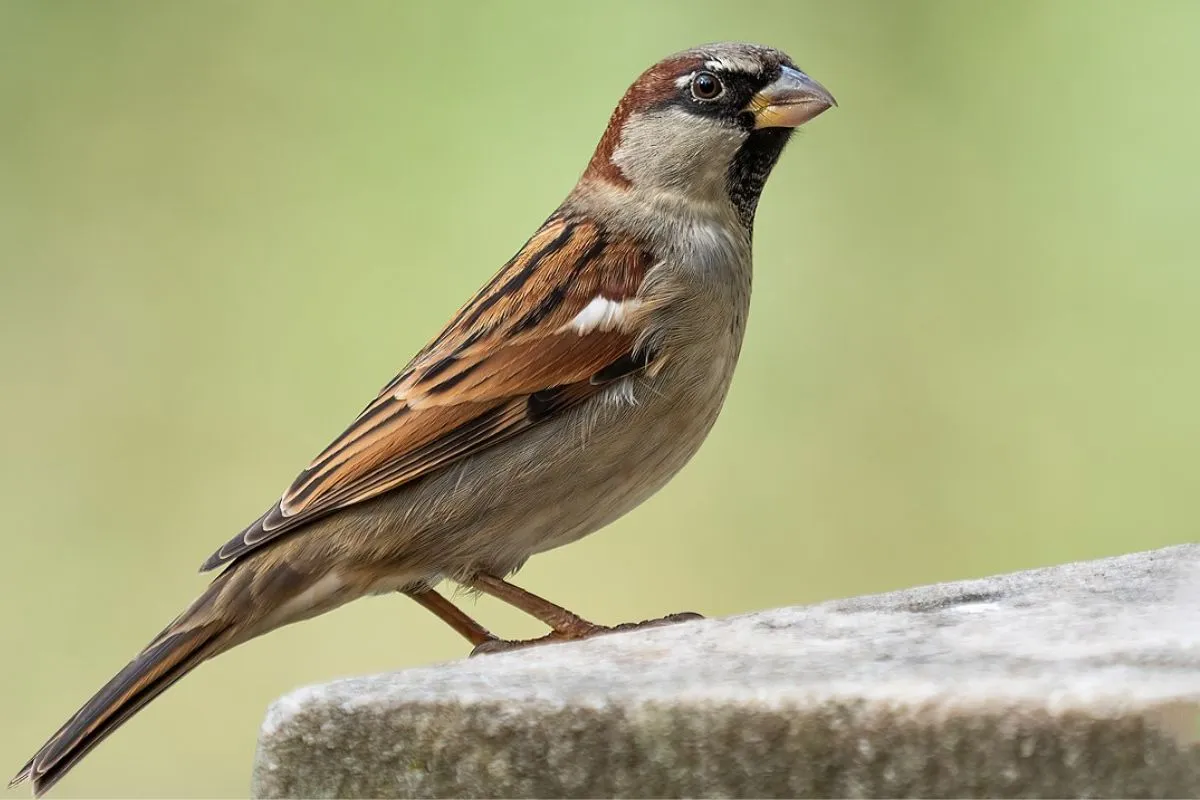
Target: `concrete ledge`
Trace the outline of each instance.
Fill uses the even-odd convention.
[[[799,608],[789,608],[544,647],[300,689],[272,704],[262,729],[252,781],[255,797],[593,797],[995,796],[1200,797],[1200,544]]]

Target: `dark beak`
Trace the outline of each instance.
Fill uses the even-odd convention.
[[[758,92],[744,110],[754,115],[756,128],[779,127],[797,127],[812,119],[828,109],[837,105],[836,101],[827,89],[801,71],[788,67],[783,67],[779,78]]]

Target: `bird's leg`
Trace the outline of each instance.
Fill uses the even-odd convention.
[[[476,647],[488,642],[500,640],[472,618],[432,588],[408,589],[403,592],[446,623]]]
[[[436,591],[428,588],[407,590],[403,592],[444,621],[473,645],[472,656],[505,651],[542,644],[587,638],[595,635],[657,626],[701,618],[699,614],[683,613],[637,623],[627,623],[611,627],[595,624],[547,600],[492,575],[479,574],[465,585],[491,595],[538,619],[553,629],[550,634],[529,640],[507,640],[497,637]]]
[[[402,590],[405,594],[433,613],[470,642],[474,647],[470,655],[498,652],[573,638],[582,638],[578,632],[585,630],[582,626],[603,630],[548,602],[531,594],[527,595],[551,608],[556,609],[564,616],[555,621],[574,620],[582,624],[571,629],[571,633],[561,633],[556,630],[542,637],[528,640],[504,640],[496,636],[436,591],[429,588]],[[507,585],[513,590],[521,592],[516,586]]]
[[[552,632],[540,638],[520,641],[511,641],[498,639],[490,640],[476,646],[471,655],[502,651],[551,642],[587,638],[595,635],[655,627],[703,618],[700,614],[685,612],[636,623],[626,623],[611,627],[599,625],[588,621],[553,603],[492,575],[480,573],[469,582],[469,586],[491,595],[535,617],[552,628]]]
[[[580,639],[606,631],[606,627],[592,623],[576,615],[564,608],[492,575],[480,573],[469,581],[469,586],[503,601],[532,616],[549,626],[554,632],[550,635],[560,639]]]

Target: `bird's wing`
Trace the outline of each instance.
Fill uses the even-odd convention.
[[[639,243],[607,234],[593,222],[556,214],[361,413],[354,423],[309,464],[283,495],[263,516],[215,552],[202,567],[204,571],[226,564],[330,512],[366,501],[507,439],[586,400],[608,383],[645,367],[649,358],[640,338],[649,309],[638,294],[651,260]]]

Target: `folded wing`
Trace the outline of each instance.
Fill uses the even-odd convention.
[[[488,448],[587,400],[609,383],[646,367],[650,357],[641,343],[646,311],[638,295],[651,259],[638,242],[608,235],[591,221],[555,215],[363,411],[350,427],[309,464],[284,494],[263,516],[215,552],[202,567],[204,571],[226,564],[326,514],[375,497]]]

